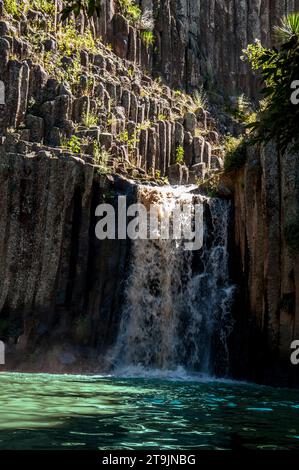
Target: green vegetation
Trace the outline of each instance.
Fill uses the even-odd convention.
[[[277,48],[269,49],[263,47],[259,41],[252,44],[244,51],[244,60],[248,60],[254,70],[259,70],[264,80],[265,86],[262,92],[266,100],[264,108],[259,110],[256,120],[248,125],[256,142],[267,142],[274,139],[283,152],[291,142],[295,147],[299,145],[298,125],[299,119],[299,106],[292,103],[291,98],[293,88],[292,84],[298,80],[299,74],[299,13],[294,13],[283,19],[280,27],[275,28],[276,35],[278,42]]]
[[[291,220],[285,225],[284,232],[285,237],[286,241],[291,253],[294,254],[299,254],[299,217],[298,217]]]
[[[146,130],[151,127],[151,123],[152,124],[150,120],[146,120],[136,126],[138,127],[136,128],[137,132],[140,132],[142,130]]]
[[[141,33],[141,37],[142,41],[145,45],[147,48],[154,44],[154,35],[152,31],[142,31]]]
[[[33,7],[37,10],[47,14],[52,15],[55,13],[55,1],[45,0],[31,0],[32,2]]]
[[[19,17],[21,13],[26,13],[29,8],[32,8],[43,13],[51,15],[55,14],[55,2],[48,0],[31,0],[27,2],[24,0],[4,0],[4,7],[7,13],[15,17]]]
[[[82,144],[81,140],[78,136],[74,135],[73,135],[69,138],[71,139],[62,139],[62,143],[61,144],[62,148],[69,150],[73,153],[76,154],[80,154],[81,152],[81,144]]]
[[[182,146],[178,146],[176,149],[176,163],[180,164],[184,164],[184,148]]]
[[[18,16],[19,14],[19,6],[17,2],[17,0],[4,0],[4,7],[7,13],[14,16]]]
[[[50,23],[46,31],[41,31],[40,26],[32,27],[28,39],[33,49],[37,61],[42,65],[49,75],[53,76],[59,81],[68,83],[72,86],[78,84],[82,71],[82,67],[80,57],[80,51],[87,50],[96,53],[100,44],[99,42],[93,39],[91,31],[87,30],[82,34],[79,35],[73,22],[70,23],[60,28],[56,35],[57,43],[57,52],[52,51],[46,52],[41,51],[40,47],[40,43],[47,38],[48,34],[53,32],[53,25]],[[65,57],[70,58],[69,63],[66,62]]]
[[[98,117],[96,113],[94,112],[92,112],[88,111],[90,112],[85,112],[82,117],[82,124],[86,127],[93,127],[98,125]]]
[[[257,117],[257,113],[254,110],[252,105],[248,99],[246,98],[244,94],[242,94],[236,97],[234,105],[227,108],[227,112],[238,121],[245,124],[249,124],[255,121]]]
[[[299,33],[299,13],[291,13],[291,14],[284,18],[280,26],[276,26],[274,29],[275,32],[278,40],[282,43],[290,41],[293,38],[298,39]]]
[[[167,116],[161,113],[159,114],[158,115],[158,121],[163,121],[167,120]]]
[[[105,174],[109,173],[109,168],[108,163],[111,156],[110,153],[97,142],[92,140],[91,138],[81,138],[73,134],[69,139],[62,139],[61,145],[64,149],[68,150],[75,155],[78,155],[84,153],[84,149],[86,145],[89,146],[92,142],[92,154],[94,162],[98,167],[98,172],[101,174]]]
[[[101,13],[101,0],[65,0],[65,6],[61,12],[61,21],[65,20],[73,13],[76,17],[82,12],[88,17],[92,16],[96,13],[99,17]],[[127,19],[133,23],[135,23],[141,19],[142,13],[140,7],[132,0],[118,0],[118,3],[120,11]]]
[[[119,141],[127,145],[129,151],[132,151],[138,142],[139,141],[137,137],[137,132],[136,130],[132,136],[129,136],[129,134],[127,130],[126,130],[122,132],[121,132],[118,137]]]
[[[133,1],[135,0],[118,0],[119,7],[121,12],[130,22],[135,23],[141,19],[142,13],[140,7]]]
[[[196,178],[196,183],[199,187],[202,191],[203,190],[208,197],[219,197],[219,185],[221,178],[221,174],[217,173],[208,178],[203,180],[202,178]]]
[[[87,30],[83,33],[78,34],[74,23],[71,21],[57,32],[57,42],[59,50],[62,54],[71,57],[72,53],[80,51],[84,49],[89,51],[93,53],[97,52],[96,43],[92,35],[91,30]]]
[[[109,152],[105,148],[101,147],[99,143],[95,142],[94,141],[93,147],[93,151],[94,161],[97,166],[98,164],[98,172],[101,174],[107,174],[109,171],[108,163],[111,156]]]
[[[237,138],[230,135],[226,136],[225,148],[224,171],[225,173],[229,173],[239,169],[243,167],[246,161],[246,154],[247,142],[243,136]]]
[[[36,105],[36,100],[32,97],[28,100],[27,109],[27,113],[30,114],[34,113],[34,112]]]
[[[193,93],[193,100],[196,108],[205,108],[207,105],[207,95],[203,87],[201,87]]]

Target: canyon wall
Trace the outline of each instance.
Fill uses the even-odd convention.
[[[128,25],[120,30],[118,18],[114,16],[118,4],[112,0],[102,0],[103,14],[102,19],[96,20],[98,32],[113,45],[115,51],[141,64],[143,68],[152,69],[155,74],[161,74],[171,87],[185,89],[191,92],[203,84],[213,92],[221,94],[236,94],[244,92],[249,96],[256,97],[258,83],[247,65],[240,60],[242,50],[256,39],[260,39],[265,46],[271,46],[274,40],[273,27],[279,23],[281,18],[288,13],[299,10],[299,0],[142,0],[138,2],[144,10],[153,10],[155,41],[149,48],[145,48],[137,31]]]
[[[60,80],[42,59],[49,53],[53,58],[59,48],[55,36],[46,30],[47,37],[40,36],[40,50],[31,41],[35,34],[32,23],[43,31],[47,26],[47,18],[32,9],[17,20],[6,14],[0,0],[0,78],[5,84],[5,104],[0,104],[0,206],[1,210],[0,231],[0,336],[6,341],[11,357],[8,367],[22,368],[22,364],[35,364],[36,370],[48,369],[50,363],[55,371],[87,370],[92,359],[101,366],[101,352],[109,346],[115,337],[123,295],[123,281],[127,273],[130,247],[126,241],[97,241],[94,234],[96,204],[109,199],[114,203],[116,195],[127,195],[134,201],[136,182],[155,184],[164,182],[161,177],[169,176],[171,182],[197,182],[222,167],[223,161],[216,121],[206,109],[183,91],[197,90],[202,83],[217,94],[234,94],[240,91],[256,97],[256,81],[240,59],[242,48],[257,37],[270,46],[272,27],[282,15],[299,7],[299,1],[249,0],[186,0],[145,0],[139,3],[154,14],[154,43],[146,45],[142,39],[141,31],[120,14],[114,0],[102,0],[102,14],[88,25],[103,41],[96,50],[79,49],[77,81],[72,87],[65,78],[74,57],[61,54]],[[279,157],[275,148],[268,148],[250,152],[245,169],[236,175],[232,185],[235,203],[235,238],[231,245],[234,254],[233,269],[239,289],[239,298],[235,313],[235,332],[232,338],[234,376],[290,384],[297,380],[289,360],[291,339],[299,338],[298,255],[293,254],[286,242],[285,230],[289,220],[298,216],[298,158],[291,153]],[[73,136],[85,142],[80,153],[64,146]],[[106,152],[107,161],[101,160],[94,150],[94,143]],[[97,116],[97,123],[83,124],[85,113]],[[80,17],[76,25],[78,33],[86,31],[87,23]],[[185,165],[176,164],[178,148],[183,151]],[[49,356],[41,353],[50,349]]]
[[[74,35],[85,34],[97,25],[82,23],[82,18],[72,27],[61,27],[60,32],[53,31],[53,19],[49,13],[33,10],[27,2],[28,9],[17,17],[9,13],[0,0],[0,80],[4,83],[5,100],[0,102],[0,165],[1,195],[0,249],[1,257],[0,280],[0,337],[7,345],[6,368],[34,368],[38,370],[86,370],[104,367],[101,355],[116,337],[124,291],[123,282],[127,275],[130,245],[124,240],[97,240],[95,236],[95,208],[101,202],[111,202],[117,206],[117,195],[127,195],[129,203],[134,200],[136,183],[165,184],[165,176],[177,183],[203,178],[206,172],[221,167],[217,132],[212,116],[183,92],[177,93],[142,70],[135,61],[128,61],[119,49],[119,56],[108,46],[87,36],[77,44]],[[115,15],[114,20],[121,36],[121,23],[127,27],[129,23],[120,15]],[[178,149],[184,157],[184,165],[175,163]]]
[[[234,350],[237,363],[235,372],[240,376],[246,376],[254,380],[291,385],[299,384],[299,376],[296,368],[290,361],[292,340],[299,340],[299,257],[298,234],[299,206],[299,175],[298,152],[289,149],[285,154],[281,154],[273,143],[261,148],[251,148],[248,152],[248,157],[244,170],[240,170],[234,179],[235,223],[235,243],[234,262],[239,284],[239,301],[237,305]]]
[[[125,240],[98,240],[95,235],[95,208],[100,203],[107,202],[116,205],[118,195],[127,196],[128,203],[135,201],[135,187],[119,177],[98,175],[96,168],[78,157],[56,156],[40,150],[27,154],[21,153],[23,144],[10,142],[10,151],[1,149],[0,180],[0,250],[1,256],[0,279],[0,336],[6,343],[7,368],[61,371],[66,370],[90,370],[95,368],[95,363],[102,368],[101,351],[111,344],[117,333],[118,320],[129,253],[129,243]]]

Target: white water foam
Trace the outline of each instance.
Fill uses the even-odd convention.
[[[227,371],[228,359],[227,339],[232,329],[231,307],[233,299],[234,289],[229,280],[228,263],[228,226],[230,202],[216,198],[209,198],[191,193],[194,187],[156,188],[141,186],[139,190],[139,199],[144,205],[155,204],[162,215],[169,212],[176,204],[203,204],[205,217],[203,221],[204,245],[197,253],[184,250],[183,240],[134,240],[132,248],[131,274],[126,285],[126,296],[117,343],[112,355],[112,362],[117,370],[150,374],[160,376],[185,376],[184,380],[190,375],[190,371],[200,373],[207,377],[220,368],[225,375]]]

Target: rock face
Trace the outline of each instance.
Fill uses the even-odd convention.
[[[243,49],[256,39],[260,39],[263,44],[270,46],[273,40],[272,29],[279,21],[281,17],[290,12],[299,10],[299,0],[206,0],[191,0],[181,1],[161,0],[162,7],[156,27],[160,46],[158,60],[154,65],[161,69],[165,77],[172,82],[173,87],[184,86],[191,90],[197,88],[200,81],[210,86],[212,82],[220,91],[233,94],[243,92],[251,96],[256,96],[256,81],[246,65],[240,59]]]
[[[97,240],[95,236],[95,208],[100,202],[109,201],[116,205],[117,195],[126,195],[128,203],[134,200],[135,188],[132,178],[148,183],[155,179],[172,175],[178,149],[189,167],[197,162],[208,172],[212,166],[204,151],[199,152],[195,134],[201,132],[201,149],[217,146],[209,136],[217,129],[211,115],[186,94],[172,89],[143,71],[140,66],[147,56],[147,69],[150,73],[150,61],[140,37],[140,32],[115,10],[113,2],[103,2],[105,14],[87,24],[81,17],[71,30],[61,28],[60,33],[53,32],[50,14],[29,10],[27,16],[12,17],[0,1],[0,78],[5,100],[0,102],[0,157],[1,203],[0,240],[1,261],[0,276],[0,336],[8,345],[7,368],[35,366],[37,370],[78,370],[105,366],[100,355],[109,347],[116,335],[130,246],[126,240]],[[91,30],[98,36],[102,35],[106,42],[87,39],[88,47],[84,44],[73,46],[74,36]],[[188,167],[180,164],[178,181],[188,182]]]
[[[5,85],[5,104],[0,103],[0,136],[9,130],[18,129],[21,140],[40,143],[53,147],[60,146],[73,135],[83,140],[90,139],[100,147],[104,147],[114,161],[124,160],[143,169],[150,175],[154,176],[158,171],[161,176],[167,176],[169,166],[176,162],[176,150],[180,147],[186,156],[188,165],[203,163],[207,171],[211,168],[211,161],[196,153],[195,134],[199,131],[202,137],[202,145],[207,144],[217,147],[211,136],[216,129],[215,123],[210,114],[185,93],[174,90],[143,72],[143,62],[137,59],[136,43],[131,44],[128,35],[133,34],[127,20],[117,13],[109,19],[122,37],[127,34],[126,39],[122,39],[120,45],[114,47],[115,53],[101,42],[90,52],[87,47],[70,52],[60,51],[55,56],[55,50],[63,47],[63,42],[53,40],[55,45],[50,51],[37,50],[29,30],[33,25],[28,21],[27,34],[22,34],[22,21],[14,20],[14,27],[11,27],[10,19],[5,16],[0,29],[0,79]],[[86,27],[85,32],[94,27],[99,35],[103,27],[103,17],[76,28]],[[106,43],[118,41],[114,34],[109,37],[109,23],[104,23],[107,30]],[[49,66],[49,60],[58,63],[56,71]],[[43,21],[50,21],[45,14]],[[86,153],[94,153],[85,148]],[[135,48],[133,53],[128,46]],[[52,54],[49,59],[45,54]],[[72,74],[76,76],[75,84]],[[17,41],[15,34],[19,36]]]
[[[2,150],[0,157],[0,201],[1,208],[0,231],[1,262],[0,275],[1,294],[0,299],[1,318],[0,323],[0,336],[8,342],[7,367],[28,367],[28,363],[40,370],[63,370],[75,364],[75,369],[95,367],[94,359],[103,368],[100,358],[101,349],[109,346],[117,332],[117,314],[123,291],[122,287],[129,250],[128,241],[109,240],[99,241],[95,235],[95,209],[98,204],[108,199],[114,205],[118,195],[126,195],[129,201],[135,201],[135,188],[118,177],[107,177],[98,175],[95,167],[79,158],[38,150],[25,155],[21,153],[21,145],[10,145],[10,152]],[[75,356],[72,364],[59,359],[66,354]],[[51,358],[46,352],[51,344]]]
[[[141,0],[137,2],[145,9],[153,11],[155,40],[154,46],[145,47],[138,32],[127,26],[121,25],[118,19],[113,20],[114,30],[111,26],[111,14],[117,7],[112,0],[104,2],[105,15],[97,22],[96,29],[113,44],[114,50],[130,60],[133,59],[146,68],[162,74],[170,86],[191,91],[198,88],[200,83],[211,86],[212,91],[216,85],[218,91],[232,94],[244,92],[250,96],[255,97],[257,93],[257,83],[249,69],[240,59],[243,48],[256,39],[260,39],[263,44],[270,46],[273,42],[273,28],[285,14],[299,10],[299,0],[184,0]],[[121,28],[121,34],[114,35],[116,29]]]
[[[290,361],[292,341],[299,338],[299,261],[298,228],[297,224],[297,239],[294,231],[290,236],[290,228],[299,218],[299,173],[298,154],[289,150],[282,156],[272,143],[261,149],[250,149],[244,172],[240,171],[235,179],[235,266],[238,278],[242,280],[240,284],[240,296],[236,316],[235,341],[236,373],[244,378],[244,370],[250,379],[288,385],[299,385],[299,376],[296,368]]]
[[[0,0],[0,92],[5,91],[5,96],[0,96],[0,246],[0,338],[7,342],[12,358],[6,367],[21,367],[22,363],[35,365],[37,370],[49,369],[49,363],[55,371],[87,369],[92,362],[103,369],[102,352],[108,349],[116,334],[130,247],[126,241],[100,241],[95,238],[95,206],[107,199],[115,204],[116,195],[125,195],[135,201],[135,186],[128,178],[144,183],[168,176],[174,184],[201,181],[223,166],[217,123],[199,100],[185,93],[198,90],[203,83],[215,93],[256,95],[256,81],[240,59],[242,49],[256,38],[269,45],[273,42],[272,28],[285,13],[299,9],[299,0],[139,0],[143,15],[141,24],[132,24],[114,0],[102,0],[102,16],[89,20],[79,17],[75,23],[75,37],[91,31],[99,41],[71,50],[67,34],[59,43],[59,31],[53,31],[48,13],[29,10],[26,17],[22,12],[18,18],[7,13]],[[233,372],[235,376],[251,378],[292,384],[296,382],[294,370],[290,365],[290,341],[299,338],[299,319],[298,254],[291,253],[285,236],[289,222],[298,217],[298,158],[290,153],[278,157],[276,149],[269,147],[250,154],[244,172],[240,171],[234,181],[235,213],[234,268],[240,292],[232,347],[234,351]],[[153,41],[145,42],[142,31],[150,29]]]

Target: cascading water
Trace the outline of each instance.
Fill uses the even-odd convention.
[[[179,187],[151,188],[147,186],[140,186],[137,197],[145,206],[154,205],[162,220],[177,205],[190,205],[192,210],[194,203],[203,205],[203,218],[200,230],[203,230],[203,246],[195,252],[186,250],[183,240],[166,240],[159,238],[155,240],[135,240],[132,244],[131,274],[127,282],[125,303],[117,343],[114,352],[115,364],[120,367],[141,366],[148,369],[175,369],[181,366],[188,370],[211,374],[220,369],[225,375],[228,362],[227,339],[232,329],[231,307],[233,299],[234,287],[230,284],[228,268],[228,226],[230,207],[230,202],[222,199],[205,197],[198,194],[193,194],[192,187]],[[182,224],[187,223],[182,214]]]

